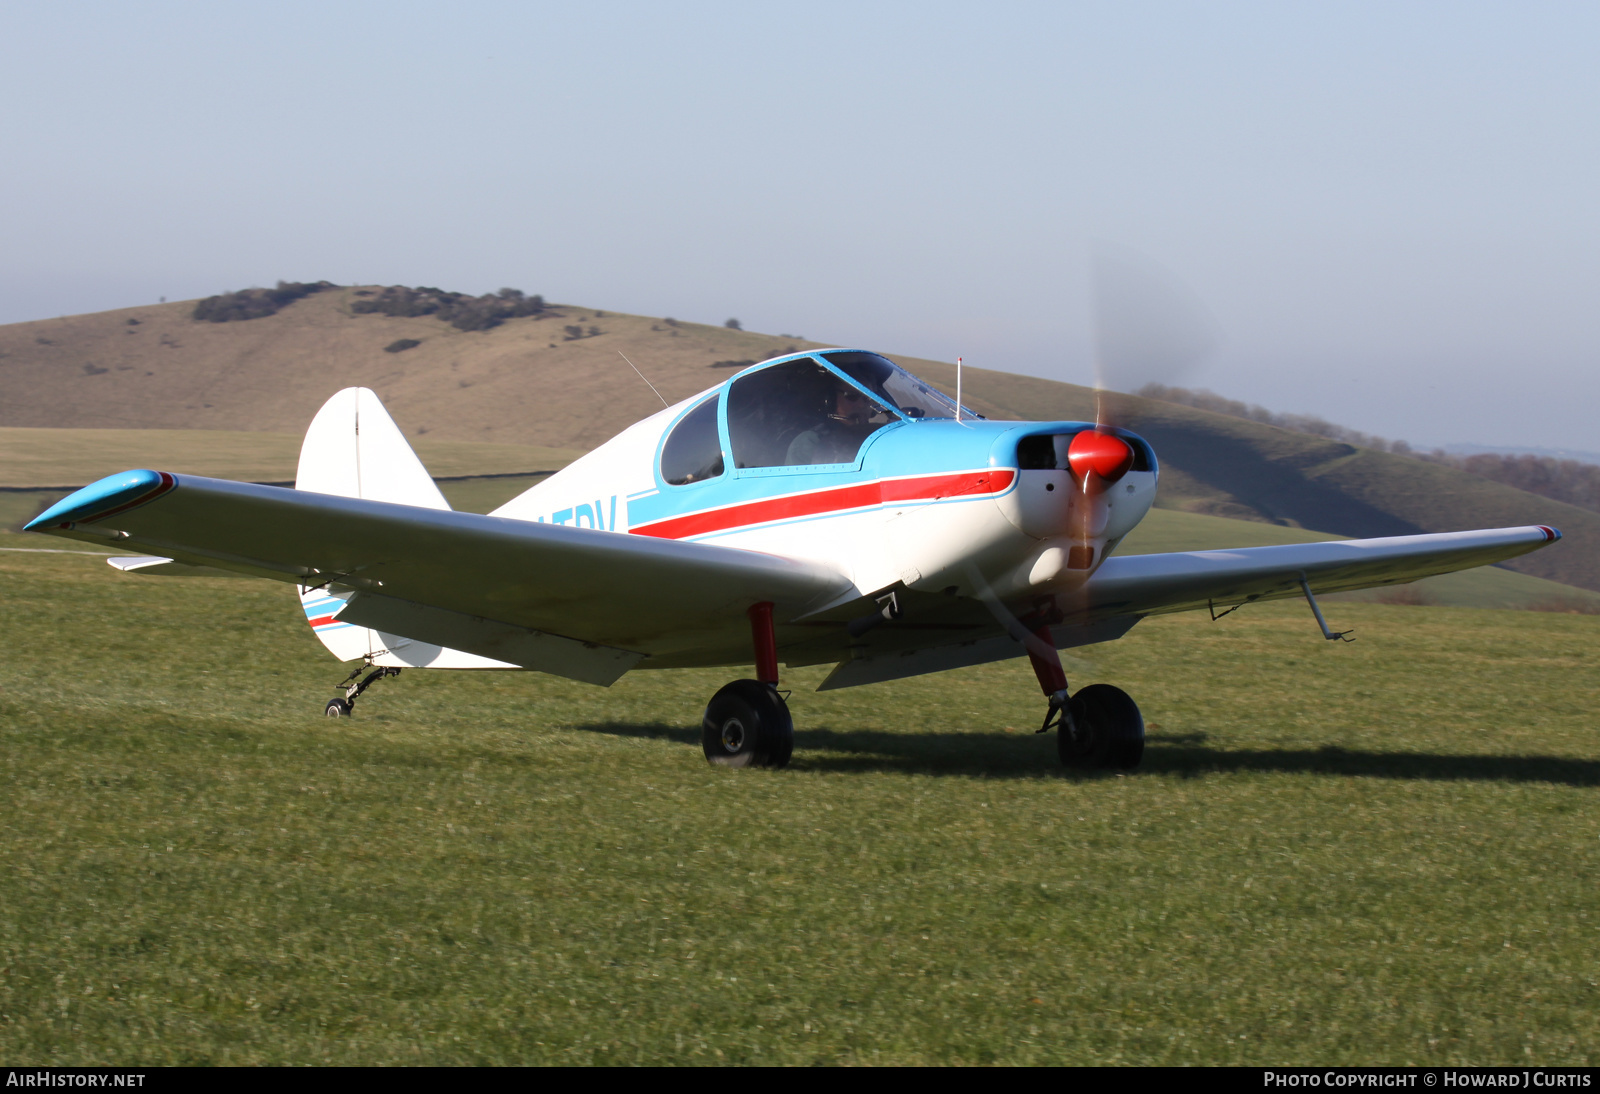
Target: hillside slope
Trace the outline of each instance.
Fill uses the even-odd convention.
[[[594,447],[661,405],[619,354],[625,352],[669,401],[685,397],[720,381],[735,364],[822,343],[565,305],[482,332],[462,332],[433,317],[394,318],[351,311],[370,289],[342,288],[309,296],[266,318],[218,324],[194,321],[192,301],[0,326],[0,426],[247,431],[300,435],[324,398],[344,385],[374,387],[407,434],[424,442],[457,441],[581,451]],[[1600,515],[1448,468],[1172,403],[1118,396],[1118,417],[1152,441],[1163,463],[1162,506],[1355,537],[1519,524],[1550,524],[1563,529],[1564,542],[1508,564],[1523,573],[1600,590]],[[1091,390],[1050,380],[970,369],[964,387],[968,405],[995,418],[1084,419],[1094,416]],[[902,357],[903,364],[950,391],[955,386],[953,365]],[[401,352],[384,352],[402,338],[418,344]]]
[[[809,342],[567,306],[553,308],[546,316],[515,319],[485,332],[462,332],[433,317],[397,318],[350,312],[360,289],[339,289],[299,300],[271,317],[228,323],[195,322],[192,301],[0,326],[0,376],[8,396],[0,404],[0,426],[241,430],[301,434],[323,400],[343,386],[374,387],[408,435],[589,450],[662,404],[618,354],[626,353],[669,401],[686,397],[728,375],[716,361],[757,360]],[[566,326],[597,327],[602,333],[568,341]],[[420,343],[401,353],[383,351],[404,338]]]

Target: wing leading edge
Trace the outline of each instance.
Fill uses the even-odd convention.
[[[1499,562],[1536,550],[1562,538],[1557,530],[1544,526],[1522,527],[1195,552],[1109,557],[1070,606],[1071,615],[1088,619],[1120,614],[1147,615],[1300,596],[1302,578],[1317,592],[1335,592],[1411,582],[1421,578]]]

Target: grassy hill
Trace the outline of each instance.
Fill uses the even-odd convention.
[[[339,289],[308,297],[271,316],[228,324],[194,321],[192,301],[0,326],[0,373],[8,396],[0,405],[0,426],[266,431],[300,435],[321,403],[338,388],[358,384],[374,388],[409,436],[590,450],[662,404],[618,354],[625,352],[670,401],[686,397],[728,375],[718,361],[755,360],[815,343],[565,305],[482,332],[462,332],[433,317],[396,318],[350,311],[363,289]],[[566,326],[599,329],[601,334],[568,340]],[[407,338],[419,344],[396,354],[384,348]]]
[[[626,353],[670,401],[715,384],[735,364],[821,343],[563,304],[485,331],[462,332],[433,317],[393,318],[351,310],[372,289],[344,287],[307,297],[266,318],[220,324],[194,321],[192,301],[0,326],[0,428],[0,487],[72,485],[37,479],[66,469],[59,456],[33,456],[41,437],[29,429],[233,431],[285,435],[276,441],[247,442],[253,453],[228,456],[269,482],[290,478],[296,440],[328,393],[359,383],[376,389],[437,476],[487,474],[483,467],[544,471],[558,455],[588,450],[661,405],[618,354]],[[1524,574],[1600,591],[1600,515],[1437,465],[1183,406],[1127,396],[1117,398],[1118,418],[1150,439],[1163,462],[1161,507],[1346,536],[1388,535],[1518,524],[1550,524],[1563,529],[1564,542],[1507,564]],[[1094,393],[1078,385],[974,369],[965,380],[969,405],[995,418],[1092,418]],[[954,365],[902,357],[901,362],[948,390],[954,387]],[[127,463],[90,470],[100,441],[81,437],[83,481]],[[451,449],[439,443],[535,448],[549,455],[526,467],[510,447]],[[473,498],[497,497],[509,484],[479,486]],[[210,467],[203,439],[188,454]],[[417,343],[401,352],[385,352],[402,339]]]

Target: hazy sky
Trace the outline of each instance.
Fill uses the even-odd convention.
[[[1092,239],[1135,249],[1175,273],[1211,308],[1225,341],[1179,382],[1422,444],[1474,442],[1600,449],[1600,4],[1448,3],[732,4],[76,3],[0,3],[0,323],[188,297],[288,279],[427,284],[479,293],[507,285],[597,307],[717,323],[736,315],[750,328],[1086,382],[1092,378],[1088,272]]]

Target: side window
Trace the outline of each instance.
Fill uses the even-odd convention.
[[[736,380],[730,388],[728,419],[735,468],[820,465],[852,463],[866,437],[894,419],[885,408],[812,358],[805,358],[758,371]]]
[[[717,477],[724,473],[724,463],[719,440],[717,423],[719,396],[714,396],[692,409],[674,428],[664,444],[661,457],[661,473],[664,480],[670,485],[683,485]]]

